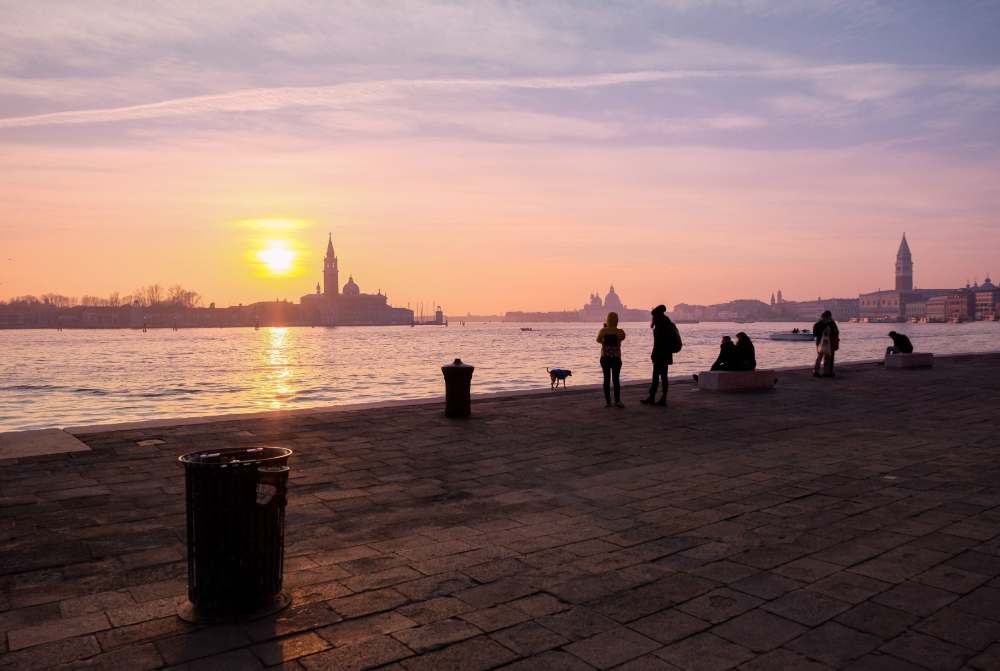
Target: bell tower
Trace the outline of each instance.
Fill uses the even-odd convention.
[[[328,240],[328,244],[324,261],[324,295],[329,296],[336,296],[339,292],[339,275],[338,260],[335,254],[332,242],[332,232]]]
[[[913,265],[911,253],[904,232],[897,254],[895,269],[895,287],[896,291],[913,291]]]

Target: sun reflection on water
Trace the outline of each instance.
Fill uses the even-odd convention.
[[[292,372],[289,353],[289,336],[287,327],[269,327],[266,332],[267,342],[267,347],[265,355],[267,368],[266,373],[267,380],[266,387],[272,397],[270,401],[270,407],[277,409],[288,406],[288,399],[294,397],[296,392],[292,385]]]

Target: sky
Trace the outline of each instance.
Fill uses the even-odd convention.
[[[104,295],[148,284],[182,284],[221,306],[277,298],[297,300],[320,280],[327,237],[332,232],[344,283],[351,275],[365,292],[383,291],[395,305],[441,303],[450,314],[577,308],[611,284],[631,307],[768,297],[780,287],[787,299],[808,300],[892,287],[895,252],[904,231],[913,250],[916,286],[949,288],[1000,270],[1000,1],[683,0],[580,2],[264,2],[256,0],[177,0],[165,3],[0,0],[0,298],[29,294]]]

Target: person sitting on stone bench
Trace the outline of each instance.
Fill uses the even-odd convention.
[[[898,333],[894,331],[890,331],[888,335],[893,341],[893,346],[886,347],[886,357],[896,354],[911,354],[914,350],[912,343],[908,337],[904,334]]]
[[[739,332],[736,336],[736,367],[730,370],[752,371],[756,369],[756,363],[755,348],[749,336],[744,332]]]
[[[730,336],[722,336],[719,354],[716,360],[710,367],[710,371],[733,370],[737,370],[738,360],[738,351]]]
[[[728,336],[723,338],[719,356],[711,371],[694,376],[700,390],[715,391],[744,391],[772,389],[778,380],[773,370],[758,370],[755,349],[750,337],[744,332],[739,332],[736,337],[735,345]]]
[[[723,336],[720,345],[720,351],[716,360],[709,369],[713,371],[752,371],[756,369],[755,348],[748,335],[744,332],[739,332],[736,337],[738,342],[733,343],[731,336]],[[692,376],[696,382],[699,376],[696,374]]]

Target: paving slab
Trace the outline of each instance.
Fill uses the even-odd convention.
[[[0,433],[0,460],[76,452],[83,452],[91,450],[88,445],[72,435],[60,429],[41,429]]]
[[[901,375],[872,364],[841,366],[835,379],[814,379],[808,370],[784,370],[775,392],[737,396],[699,394],[692,384],[671,386],[669,408],[643,408],[644,385],[625,385],[626,410],[605,409],[599,388],[476,398],[469,420],[448,421],[438,402],[382,404],[370,407],[221,417],[46,432],[19,439],[42,448],[5,459],[0,474],[0,669],[150,668],[425,669],[699,669],[956,668],[993,669],[1000,652],[1000,471],[995,401],[1000,390],[1000,355],[937,357],[934,367]],[[295,603],[280,614],[251,623],[195,627],[175,618],[186,593],[184,477],[175,457],[191,450],[282,444],[293,449],[287,515],[285,584]],[[55,441],[76,451],[46,451]]]

